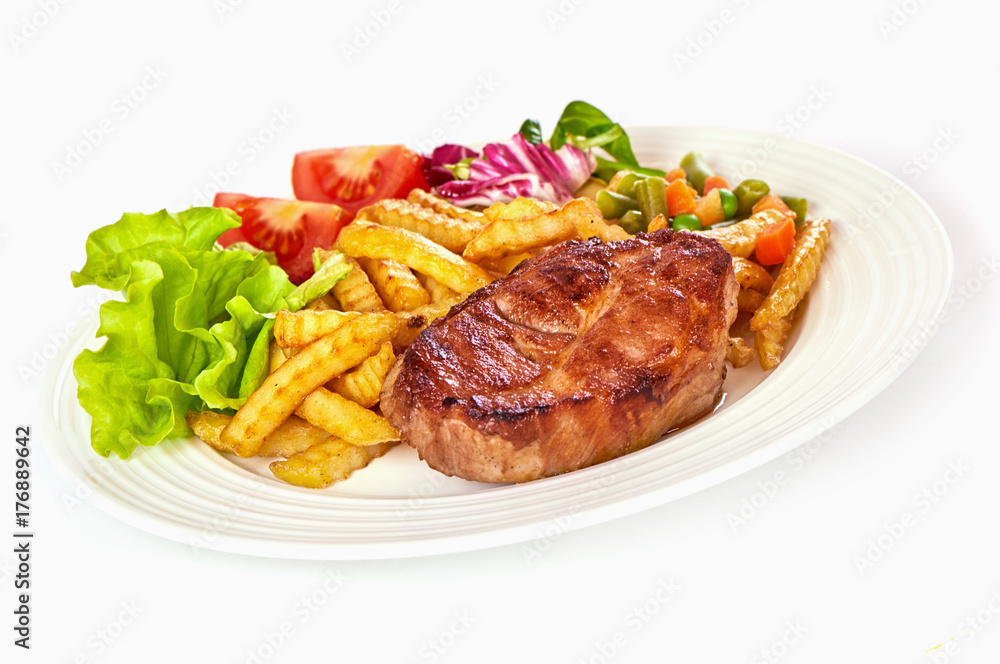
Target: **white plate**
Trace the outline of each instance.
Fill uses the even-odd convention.
[[[829,251],[783,363],[768,376],[751,367],[729,373],[726,398],[716,413],[650,447],[616,461],[528,484],[491,486],[447,478],[427,468],[408,447],[400,446],[344,483],[320,491],[295,488],[275,480],[259,460],[235,460],[191,439],[138,450],[128,461],[102,459],[89,446],[89,418],[77,403],[71,360],[82,348],[99,346],[90,332],[71,346],[50,379],[53,425],[61,435],[50,437],[49,454],[80,495],[120,519],[146,531],[201,548],[290,559],[355,559],[415,556],[475,549],[527,540],[612,519],[671,501],[728,479],[771,460],[826,431],[876,395],[901,373],[926,341],[925,330],[942,309],[952,278],[951,249],[943,228],[931,210],[910,189],[881,170],[844,153],[797,141],[745,131],[693,128],[636,128],[629,130],[640,163],[669,168],[688,150],[701,150],[721,174],[759,177],[778,193],[808,197],[811,216],[825,216],[835,221]]]

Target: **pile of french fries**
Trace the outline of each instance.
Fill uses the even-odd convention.
[[[731,336],[726,356],[727,362],[738,368],[745,366],[757,356],[762,369],[771,370],[780,364],[786,342],[799,306],[815,280],[829,241],[831,222],[824,218],[803,223],[797,230],[793,250],[779,268],[776,276],[772,279],[770,271],[752,260],[757,237],[772,224],[782,220],[781,213],[767,209],[728,227],[695,232],[719,241],[732,256],[735,274],[740,286],[738,298],[738,311],[750,314],[749,328],[753,333],[755,347],[750,347],[741,336]]]
[[[605,221],[593,200],[579,198],[560,206],[524,197],[477,211],[461,208],[421,190],[414,190],[407,199],[389,199],[360,210],[354,221],[340,231],[335,249],[346,255],[353,269],[328,292],[298,312],[281,311],[276,314],[269,377],[232,416],[210,411],[187,413],[187,422],[197,436],[216,449],[245,457],[279,457],[268,466],[276,477],[294,485],[318,489],[343,480],[398,443],[401,435],[377,410],[382,385],[394,361],[430,322],[446,313],[469,294],[511,271],[517,264],[565,240],[598,237],[606,241],[630,237],[621,227]]]

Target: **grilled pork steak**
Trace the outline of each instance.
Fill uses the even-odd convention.
[[[382,390],[381,409],[430,466],[446,474],[483,482],[522,482],[569,471],[611,459],[651,444],[664,432],[694,420],[711,410],[719,395],[726,371],[724,361],[729,328],[736,316],[737,285],[730,256],[717,241],[688,233],[663,230],[612,243],[568,241],[521,265],[509,276],[477,291],[418,336],[391,370]]]

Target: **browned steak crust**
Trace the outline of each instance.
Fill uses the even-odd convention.
[[[719,395],[726,370],[724,360],[729,328],[736,315],[737,286],[730,256],[715,240],[666,229],[617,242],[566,242],[519,266],[511,275],[480,290],[429,326],[396,362],[383,387],[381,405],[384,414],[430,466],[446,474],[483,482],[522,482],[585,467],[649,445],[666,431],[694,420],[710,410]]]

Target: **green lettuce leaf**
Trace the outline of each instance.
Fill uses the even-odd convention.
[[[79,401],[92,418],[91,441],[95,451],[104,456],[114,453],[125,459],[137,447],[191,434],[184,419],[187,411],[209,409],[236,410],[267,376],[269,343],[273,337],[273,313],[281,309],[296,310],[328,289],[351,269],[338,252],[330,253],[319,272],[296,289],[284,271],[270,263],[268,254],[221,249],[214,243],[221,232],[239,225],[239,218],[228,209],[192,208],[176,214],[163,211],[150,215],[126,214],[116,223],[97,230],[87,239],[87,260],[82,270],[71,274],[74,287],[89,284],[121,292],[125,301],[109,301],[101,306],[98,336],[107,338],[100,350],[82,352],[74,362]]]

